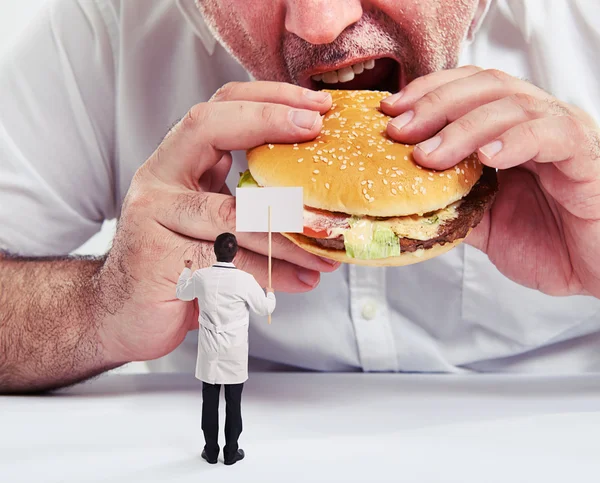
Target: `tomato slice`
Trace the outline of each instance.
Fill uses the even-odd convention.
[[[328,231],[326,230],[315,230],[305,226],[303,230],[303,234],[308,237],[315,238],[327,238],[328,236]]]

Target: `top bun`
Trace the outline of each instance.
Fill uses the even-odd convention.
[[[249,150],[247,155],[250,172],[259,185],[265,187],[302,187],[305,206],[360,216],[392,217],[427,213],[441,209],[465,196],[480,178],[483,168],[475,153],[451,169],[438,171],[422,168],[413,161],[413,146],[392,141],[385,133],[390,118],[379,110],[380,101],[390,95],[389,92],[328,90],[333,98],[333,107],[324,117],[322,131],[314,141],[295,144],[268,144]]]

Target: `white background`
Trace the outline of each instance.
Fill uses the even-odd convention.
[[[10,48],[13,43],[17,41],[18,37],[28,25],[38,11],[45,2],[51,0],[0,0],[0,55]],[[82,254],[99,255],[105,253],[110,246],[116,224],[114,220],[104,224],[101,232],[73,253]]]

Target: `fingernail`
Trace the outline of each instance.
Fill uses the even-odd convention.
[[[319,257],[321,260],[329,264],[334,266],[339,264],[339,262],[323,257]]]
[[[395,128],[399,130],[403,128],[405,126],[413,119],[414,115],[414,111],[410,110],[412,111],[407,111],[405,112],[401,115],[395,118],[391,121],[390,122]]]
[[[304,90],[304,94],[309,100],[320,103],[324,103],[329,100],[331,99],[331,95],[329,93],[320,91],[315,91],[308,89]]]
[[[436,136],[434,137],[429,139],[417,145],[417,147],[421,149],[424,153],[428,155],[435,150],[441,145],[442,140],[441,136]]]
[[[315,125],[320,116],[319,112],[304,110],[292,110],[291,113],[291,119],[293,123],[299,127],[304,129],[311,130]]]
[[[403,91],[399,91],[399,92],[392,95],[382,100],[382,103],[389,105],[387,106],[392,106],[402,97],[404,93]]]
[[[480,151],[489,159],[490,159],[501,151],[503,147],[503,145],[502,141],[498,140],[484,146],[480,148]]]
[[[318,272],[307,270],[302,269],[297,271],[297,276],[300,281],[308,286],[313,287],[318,283],[319,277]]]

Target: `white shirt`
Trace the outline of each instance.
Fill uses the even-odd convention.
[[[0,71],[0,246],[27,255],[66,255],[96,232],[104,219],[116,217],[134,173],[158,145],[170,127],[195,103],[205,101],[225,82],[250,80],[248,73],[213,38],[191,0],[66,0],[51,3],[16,47],[2,61]],[[344,266],[335,273],[323,275],[320,287],[307,294],[278,294],[278,310],[272,325],[250,323],[251,356],[306,369],[333,371],[426,371],[430,372],[495,371],[581,372],[600,370],[600,300],[579,296],[554,298],[517,285],[500,274],[485,255],[463,244],[442,257],[412,266],[388,269]],[[565,101],[575,103],[600,120],[600,65],[596,59],[600,46],[600,2],[568,0],[499,0],[492,5],[472,44],[466,46],[460,62],[500,69],[531,81]],[[151,364],[153,370],[192,370],[196,356],[195,334],[191,334],[173,354]],[[232,190],[247,160],[237,151],[227,184]]]
[[[252,275],[237,269],[233,263],[217,262],[212,266],[192,272],[190,268],[184,268],[178,280],[176,291],[176,297],[187,302],[198,298],[199,313],[198,350],[196,368],[196,377],[202,381],[214,384],[240,384],[248,379],[248,340],[249,310],[260,316],[270,315],[274,310],[276,305],[275,295],[271,292],[266,294]]]

